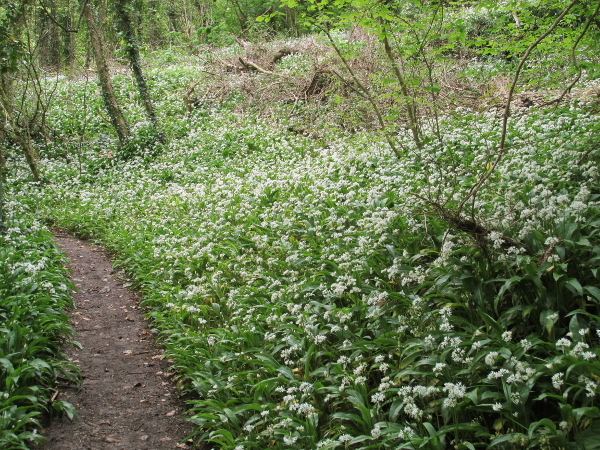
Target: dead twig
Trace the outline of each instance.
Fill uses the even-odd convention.
[[[545,251],[540,257],[536,263],[537,268],[538,267],[547,262],[550,256],[554,250],[554,246],[549,246]]]

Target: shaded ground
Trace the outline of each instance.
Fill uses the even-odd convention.
[[[66,352],[80,367],[83,377],[82,389],[72,386],[61,387],[57,400],[69,401],[76,406],[79,415],[72,423],[67,419],[55,420],[41,433],[49,439],[43,449],[70,450],[126,449],[130,450],[191,448],[184,440],[192,427],[183,421],[183,405],[178,399],[166,373],[167,366],[160,359],[161,351],[153,346],[153,339],[142,316],[135,293],[128,290],[116,278],[107,255],[101,249],[82,241],[58,234],[55,240],[71,261],[70,268],[77,291],[74,295],[75,309],[71,315],[77,334],[76,339],[84,347],[80,350],[70,347]]]

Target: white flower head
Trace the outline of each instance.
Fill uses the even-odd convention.
[[[495,360],[499,355],[499,353],[495,351],[491,351],[493,352],[488,353],[485,358],[484,361],[488,366],[494,366],[495,364]]]
[[[522,339],[520,342],[521,346],[527,351],[534,345],[526,339]]]
[[[552,376],[552,383],[554,388],[559,390],[564,383],[564,373],[560,372],[558,372]]]
[[[441,375],[442,372],[445,367],[447,367],[447,364],[445,363],[436,363],[436,364],[433,369],[434,374],[437,376]]]
[[[348,442],[352,440],[352,436],[348,434],[343,434],[339,436],[338,439],[341,442]]]

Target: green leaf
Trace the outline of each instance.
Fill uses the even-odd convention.
[[[576,337],[581,338],[581,336],[579,332],[579,330],[587,328],[587,323],[582,317],[581,319],[579,315],[573,315],[569,323],[569,331]]]
[[[424,422],[423,425],[427,431],[430,437],[432,437],[432,438],[437,436],[437,432],[431,423],[427,422]]]
[[[557,232],[559,236],[566,240],[570,239],[577,228],[579,226],[575,223],[571,222],[561,222],[557,227]]]
[[[401,411],[402,411],[403,401],[404,400],[398,399],[394,401],[390,407],[389,412],[389,420],[392,422],[396,422]]]
[[[584,431],[576,434],[575,439],[580,446],[586,450],[595,450],[600,449],[600,439],[597,437],[600,436],[600,421],[597,420],[592,423],[590,427]]]
[[[332,418],[336,418],[337,419],[353,421],[363,426],[365,425],[365,424],[362,418],[356,414],[350,413],[341,412],[337,412],[333,414],[332,413]]]
[[[572,410],[573,415],[576,421],[580,422],[583,417],[586,417],[594,419],[600,417],[600,410],[596,407],[579,407],[581,408],[576,408]]]
[[[50,369],[51,367],[49,364],[44,361],[40,359],[35,359],[31,361],[30,360],[29,365],[32,367],[36,369]]]
[[[583,291],[592,296],[599,302],[600,302],[600,289],[596,287],[587,285],[583,289]]]
[[[490,447],[500,444],[504,442],[513,441],[514,436],[510,434],[506,435],[504,435],[499,437],[495,439],[490,443]]]
[[[64,401],[57,401],[52,404],[53,409],[62,413],[66,414],[66,415],[72,422],[77,416],[77,411],[74,405],[68,402]]]
[[[291,369],[287,366],[281,366],[276,370],[290,380],[295,380],[294,374],[293,373]]]
[[[507,290],[511,288],[514,284],[516,284],[522,280],[522,277],[516,275],[506,280],[505,281],[503,285],[500,289],[494,301],[494,309],[497,314],[498,310],[498,305],[501,300],[502,300],[504,295]]]
[[[577,279],[573,278],[572,278],[566,281],[566,287],[573,293],[578,295],[583,296],[583,289],[580,283]]]
[[[540,313],[540,321],[541,325],[545,328],[548,334],[550,335],[555,324],[558,320],[558,314],[555,310],[548,309]]]
[[[8,359],[4,358],[0,358],[0,365],[4,367],[5,368],[5,372],[2,376],[6,376],[6,374],[11,374],[14,370],[13,364]]]
[[[441,90],[441,86],[436,84],[433,85],[425,86],[422,88],[426,91],[432,92],[435,93],[439,93]]]
[[[494,332],[495,333],[489,333],[491,334],[497,336],[495,337],[499,337],[502,335],[503,331],[503,327],[496,321],[490,316],[484,312],[480,310],[476,311],[484,321]]]
[[[530,438],[533,437],[536,430],[541,427],[545,427],[552,431],[555,435],[556,433],[556,426],[554,422],[549,419],[545,418],[539,421],[531,423],[528,430],[528,435]]]
[[[305,382],[306,381],[308,381],[310,377],[311,369],[312,358],[314,353],[315,353],[315,344],[311,344],[305,356],[304,373]]]

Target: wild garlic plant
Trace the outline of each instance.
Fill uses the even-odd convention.
[[[477,447],[554,448],[592,442],[597,431],[600,322],[598,278],[598,124],[591,105],[564,107],[554,111],[516,110],[508,128],[509,145],[502,163],[460,216],[490,231],[478,237],[449,223],[433,205],[456,206],[494,159],[500,132],[498,117],[462,108],[441,119],[443,139],[412,149],[402,161],[391,158],[385,143],[367,132],[349,136],[328,132],[327,145],[251,115],[239,116],[225,105],[168,121],[175,138],[156,158],[118,159],[112,139],[100,140],[80,153],[81,165],[55,160],[45,162],[50,181],[40,189],[24,186],[12,194],[40,217],[101,242],[115,252],[142,291],[155,328],[177,370],[182,389],[193,395],[190,404],[197,439],[217,448],[473,448]],[[167,89],[158,110],[166,115],[175,102]],[[409,136],[397,136],[407,148],[412,145]],[[166,82],[156,73],[156,86]]]
[[[64,258],[51,241],[51,235],[40,223],[26,218],[29,207],[25,204],[13,199],[5,203],[6,219],[6,232],[0,238],[0,448],[26,449],[44,440],[37,432],[43,415],[65,414],[72,418],[75,413],[73,406],[67,402],[51,400],[58,377],[78,383],[78,370],[62,353],[61,346],[73,333],[64,309],[72,305],[69,293],[72,286],[63,267]]]

